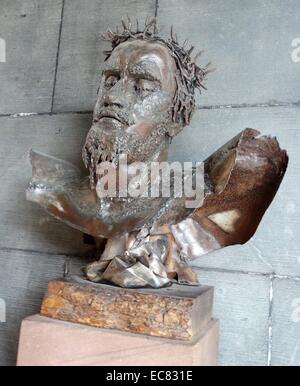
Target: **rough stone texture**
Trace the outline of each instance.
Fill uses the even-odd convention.
[[[31,0],[1,0],[0,27],[0,37],[6,41],[6,63],[0,63],[0,82],[1,86],[0,99],[0,114],[27,112],[47,112],[51,111],[53,88],[56,66],[56,58],[61,17],[62,0],[45,0],[41,1]]]
[[[101,64],[106,56],[102,52],[111,46],[106,42],[101,39],[101,33],[105,32],[109,27],[119,25],[122,17],[138,15],[140,20],[144,22],[147,16],[154,16],[155,12],[155,0],[140,1],[134,0],[114,0],[112,5],[111,0],[92,0],[85,2],[81,0],[65,0],[65,4],[63,25],[57,79],[54,108],[55,111],[91,111],[94,107],[101,74]]]
[[[299,81],[299,72],[298,65],[292,61],[292,41],[299,36],[300,12],[300,4],[298,0],[242,0],[216,0],[212,1],[200,0],[159,0],[158,23],[164,27],[164,32],[169,33],[169,26],[173,24],[182,42],[187,38],[196,47],[205,51],[203,57],[203,63],[211,61],[216,69],[215,73],[210,75],[208,85],[208,92],[204,92],[202,96],[197,99],[200,105],[215,105],[273,103],[277,101],[288,102],[299,102],[299,92],[296,85]]]
[[[270,297],[270,281],[268,277],[259,276],[244,274],[217,272],[212,271],[198,270],[198,278],[202,285],[213,285],[215,289],[214,317],[218,318],[221,317],[220,326],[220,341],[219,364],[229,366],[238,366],[242,365],[249,366],[265,366],[268,362],[269,321]]]
[[[78,279],[73,279],[68,281],[53,281],[49,283],[47,292],[43,301],[41,309],[41,315],[69,322],[74,322],[102,328],[118,329],[118,330],[187,341],[192,341],[196,339],[212,318],[213,289],[208,287],[181,287],[175,285],[169,288],[157,290],[135,290],[125,289],[99,284],[95,285]]]
[[[18,366],[114,366],[118,365],[127,366],[213,366],[217,364],[218,342],[218,322],[212,321],[202,333],[196,344],[190,345],[167,339],[151,338],[135,334],[117,332],[77,325],[71,323],[54,320],[36,315],[25,319],[22,324],[18,357]]]
[[[274,299],[272,313],[272,320],[273,324],[272,335],[272,359],[271,364],[274,366],[300,366],[300,280],[282,279],[274,279]]]

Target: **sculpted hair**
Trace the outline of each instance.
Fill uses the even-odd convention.
[[[159,42],[165,45],[169,50],[176,63],[177,71],[175,76],[177,85],[173,106],[172,117],[173,121],[183,126],[188,125],[195,107],[195,89],[201,90],[206,89],[205,84],[207,74],[212,71],[209,63],[204,67],[199,67],[196,62],[202,54],[200,51],[193,59],[191,55],[194,50],[194,46],[187,47],[187,40],[180,46],[177,36],[173,31],[172,27],[170,37],[167,41],[157,34],[156,18],[151,19],[147,18],[144,27],[140,29],[138,20],[134,29],[129,17],[128,22],[122,21],[122,26],[121,31],[118,26],[114,32],[110,29],[105,33],[101,35],[103,39],[110,42],[112,47],[111,50],[104,51],[107,60],[111,55],[114,49],[121,44],[129,40],[143,40],[151,42]]]

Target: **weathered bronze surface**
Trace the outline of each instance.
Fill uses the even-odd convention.
[[[30,155],[34,173],[26,195],[28,199],[37,203],[57,218],[93,237],[107,239],[106,246],[99,261],[89,265],[85,270],[86,277],[92,282],[106,282],[129,288],[148,287],[159,288],[169,285],[174,281],[184,284],[197,284],[197,276],[189,267],[190,261],[212,251],[229,245],[245,243],[252,237],[263,215],[273,199],[284,175],[288,162],[287,153],[280,148],[276,138],[261,136],[257,130],[246,129],[206,160],[204,166],[203,196],[196,209],[185,206],[186,196],[177,197],[173,194],[168,197],[103,197],[100,181],[103,165],[108,163],[116,168],[118,181],[130,179],[132,171],[123,167],[122,157],[126,155],[129,166],[142,162],[150,167],[153,162],[167,161],[170,142],[190,121],[195,105],[194,90],[203,88],[209,67],[200,68],[192,56],[192,50],[180,45],[172,33],[168,42],[157,35],[155,21],[147,22],[143,31],[133,30],[132,25],[123,23],[122,33],[109,31],[104,37],[112,43],[112,50],[108,52],[94,112],[93,124],[87,136],[82,154],[84,163],[89,172],[89,176],[85,176],[73,166],[63,161],[32,151]],[[135,177],[135,185],[144,183],[145,174]]]
[[[96,327],[115,329],[127,332],[140,333],[146,335],[162,337],[184,341],[195,342],[201,333],[212,319],[213,288],[204,286],[191,287],[174,285],[167,288],[158,290],[152,289],[126,289],[100,284],[95,284],[74,278],[68,281],[53,281],[48,284],[48,289],[41,308],[41,315],[65,321],[85,324]]]

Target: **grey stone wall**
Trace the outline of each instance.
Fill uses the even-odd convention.
[[[300,140],[300,51],[296,47],[300,40],[300,0],[145,0],[0,0],[0,260],[0,365],[15,365],[20,322],[24,317],[37,312],[48,281],[62,275],[64,263],[70,260],[72,269],[79,269],[88,251],[80,233],[52,219],[32,204],[25,201],[24,192],[31,173],[27,153],[31,147],[80,165],[80,149],[89,126],[106,43],[99,40],[100,32],[112,25],[116,25],[122,16],[128,14],[142,19],[156,14],[163,34],[167,34],[172,23],[182,41],[187,37],[198,47],[205,50],[204,63],[211,60],[217,70],[209,76],[208,91],[197,97],[198,108],[191,125],[173,142],[171,160],[201,160],[245,127],[259,128],[264,133],[276,135],[290,155],[289,169],[278,194],[263,220],[255,236],[247,245],[231,247],[208,255],[194,263],[202,283],[216,286],[215,316],[221,320],[220,365],[300,365],[300,212],[299,208]],[[6,319],[3,311],[6,304]]]

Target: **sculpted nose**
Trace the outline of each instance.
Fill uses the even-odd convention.
[[[104,106],[107,107],[112,105],[117,106],[121,108],[126,107],[127,103],[128,93],[127,86],[125,82],[121,80],[121,81],[117,82],[111,89],[106,91],[103,102]]]

